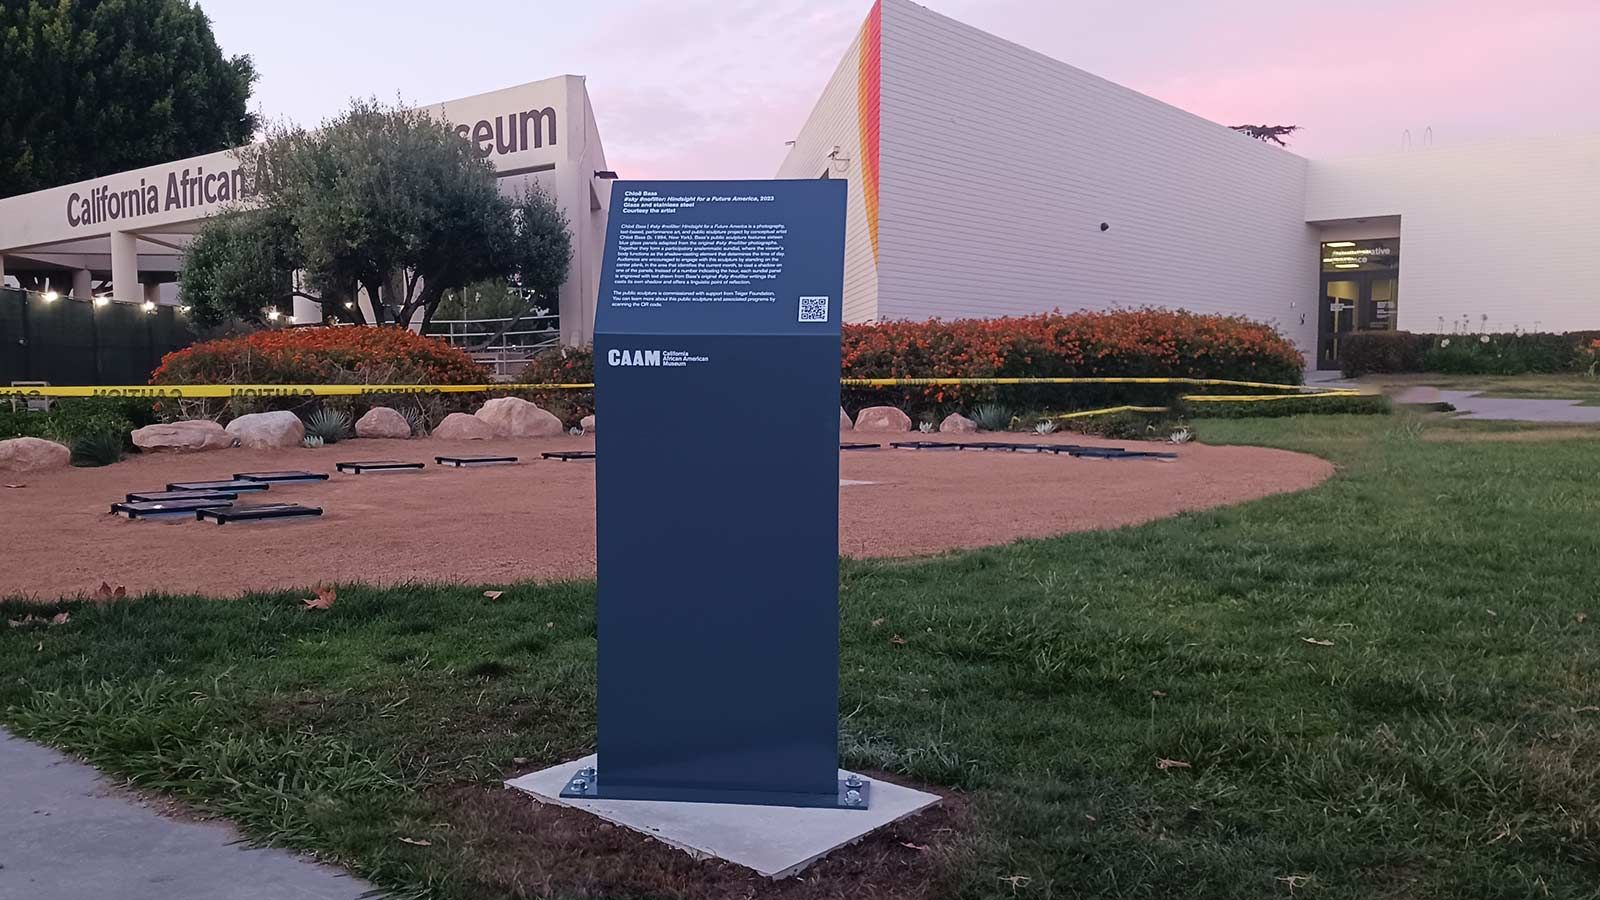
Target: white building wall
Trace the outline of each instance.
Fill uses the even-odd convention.
[[[1315,344],[1318,246],[1303,214],[1306,160],[903,0],[882,0],[882,190],[880,236],[880,314],[882,318],[966,317],[1158,305],[1240,315],[1276,325],[1308,353]]]
[[[1600,328],[1600,286],[1593,269],[1600,242],[1600,135],[1583,137],[1509,141],[1420,149],[1375,157],[1311,162],[1306,193],[1306,219],[1317,222],[1398,215],[1400,244],[1398,327],[1411,331],[1451,330],[1465,316],[1475,331],[1487,320],[1488,329],[1563,331]],[[1342,227],[1341,237],[1350,237],[1358,226],[1351,222]]]
[[[843,317],[845,322],[872,322],[878,319],[878,273],[868,232],[865,198],[861,182],[863,167],[859,106],[862,36],[858,34],[823,92],[778,171],[777,178],[819,178],[826,170],[831,178],[846,178],[850,183],[848,191],[844,277]]]

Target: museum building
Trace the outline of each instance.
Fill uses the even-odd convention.
[[[1459,331],[1600,329],[1600,293],[1591,265],[1600,240],[1600,135],[1434,146],[1350,159],[1306,159],[904,0],[876,3],[795,140],[779,177],[850,179],[845,306],[846,321],[945,318],[1158,306],[1240,315],[1275,325],[1321,368],[1336,365],[1341,336],[1357,330]]]

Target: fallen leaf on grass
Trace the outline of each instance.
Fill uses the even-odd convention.
[[[316,597],[303,600],[304,608],[312,610],[328,610],[334,605],[336,598],[336,591],[331,588],[318,587],[315,591]]]
[[[907,640],[903,637],[897,634],[888,639],[890,644],[898,646],[907,645]]]
[[[26,628],[40,625],[57,626],[65,624],[70,620],[70,613],[62,612],[46,619],[29,614],[20,619],[7,619],[8,628]]]
[[[1586,622],[1588,617],[1585,612],[1579,612],[1575,614],[1575,619],[1578,624],[1582,624]]]
[[[103,581],[93,595],[95,600],[100,601],[107,601],[117,599],[124,599],[127,593],[125,586],[119,585],[114,588],[107,582]]]
[[[871,621],[871,627],[876,628],[880,626],[885,622],[885,618],[876,618]]]
[[[1160,690],[1152,690],[1152,696],[1155,698],[1165,698],[1169,695],[1167,692]]]
[[[1188,769],[1192,768],[1192,764],[1186,761],[1162,758],[1157,761],[1156,767],[1162,771],[1174,769]]]
[[[928,845],[921,845],[910,842],[900,842],[900,846],[919,852],[925,852],[930,849]]]
[[[1031,882],[1031,877],[1023,875],[1014,875],[999,877],[1000,881],[1008,883],[1015,890],[1020,887],[1024,887]]]
[[[424,847],[431,846],[431,841],[424,839],[415,839],[407,837],[400,837],[399,841],[407,844]]]
[[[1296,889],[1305,885],[1311,880],[1311,876],[1305,875],[1289,875],[1276,877],[1275,880],[1284,883],[1292,892]]]
[[[1576,707],[1572,709],[1574,713],[1591,713],[1600,712],[1600,706],[1589,705],[1589,706]]]
[[[483,592],[483,596],[488,599],[493,600],[500,598],[503,594],[503,592],[498,590],[491,590]]]
[[[1498,617],[1498,613],[1494,609],[1486,608],[1485,611],[1490,617]]]
[[[1326,640],[1309,637],[1303,637],[1302,641],[1308,644],[1325,647],[1329,647],[1334,646],[1334,642],[1330,640]]]

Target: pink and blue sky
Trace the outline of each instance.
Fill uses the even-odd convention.
[[[312,124],[338,112],[352,95],[371,95],[422,104],[480,93],[559,74],[585,74],[611,167],[632,178],[769,177],[865,17],[870,0],[476,0],[459,4],[405,0],[201,0],[226,51],[253,55],[261,75],[254,103],[267,116]],[[1407,128],[1417,144],[1430,126],[1435,146],[1497,138],[1600,132],[1600,0],[928,0],[931,9],[1219,122],[1297,123],[1305,129],[1290,146],[1303,156],[1326,157],[1398,150]]]

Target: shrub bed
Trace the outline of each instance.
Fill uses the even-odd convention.
[[[1132,311],[1057,313],[1018,317],[843,326],[843,376],[848,377],[1185,377],[1299,384],[1304,362],[1299,350],[1271,327],[1241,318],[1162,309],[1141,309]],[[1180,394],[1206,391],[1195,386],[1091,385],[1039,386],[962,386],[844,389],[844,406],[851,410],[884,403],[898,405],[914,417],[967,409],[985,402],[1003,402],[1016,408],[1070,410],[1122,404],[1169,405]]]
[[[124,450],[131,449],[131,431],[156,420],[153,405],[148,401],[114,398],[69,398],[55,401],[47,412],[29,411],[0,407],[0,439],[19,437],[37,437],[58,442],[72,448],[74,463],[80,465],[100,465],[116,461]]]
[[[841,376],[847,378],[1011,377],[1188,377],[1299,384],[1304,362],[1298,350],[1271,327],[1239,318],[1156,309],[1038,316],[843,326]],[[843,387],[840,404],[853,414],[871,405],[897,405],[915,420],[937,420],[952,411],[970,415],[981,405],[998,404],[1013,410],[1072,410],[1124,404],[1159,406],[1173,405],[1181,394],[1208,391],[1193,385],[1061,385],[1021,386]],[[589,383],[594,377],[592,348],[573,348],[540,356],[517,380],[526,383]],[[594,410],[591,391],[533,391],[529,397],[569,422]]]
[[[594,377],[593,346],[567,347],[537,356],[516,380],[521,383],[548,384],[593,383]],[[555,415],[570,427],[578,425],[583,417],[595,413],[594,392],[591,388],[518,392],[520,395]]]
[[[1600,334],[1590,331],[1562,333],[1420,334],[1401,332],[1356,333],[1342,340],[1342,372],[1347,378],[1370,374],[1435,372],[1449,374],[1508,375],[1580,372],[1592,368],[1600,357]]]
[[[439,339],[396,327],[363,327],[356,326],[269,330],[203,342],[166,355],[149,380],[154,384],[481,384],[491,382],[491,373],[464,352]],[[237,399],[225,401],[179,401],[178,410],[164,408],[162,413],[179,417],[235,415],[270,409],[293,409],[304,413],[321,406],[342,410],[356,418],[375,405],[388,405],[416,411],[429,426],[448,412],[477,407],[484,397],[476,394],[412,395],[369,394],[356,397],[307,398],[303,397]]]

